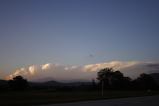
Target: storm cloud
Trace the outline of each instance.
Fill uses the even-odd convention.
[[[40,65],[31,65],[27,67],[20,68],[14,71],[10,75],[6,76],[6,79],[10,79],[18,75],[20,75],[28,79],[29,80],[35,80],[37,81],[39,79],[46,79],[48,78],[60,81],[79,80],[83,80],[87,81],[89,80],[96,79],[97,72],[101,69],[108,67],[113,68],[122,72],[126,76],[128,76],[132,78],[136,78],[139,74],[144,73],[155,73],[159,72],[159,63],[153,62],[148,62],[130,61],[110,61],[112,62],[107,62],[94,64],[90,64],[82,66],[69,66],[57,64],[49,63],[44,64]]]

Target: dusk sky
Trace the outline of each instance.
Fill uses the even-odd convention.
[[[159,0],[0,0],[0,73],[7,75],[11,73],[15,70],[22,67],[27,67],[31,65],[38,64],[38,65],[47,63],[67,65],[73,65],[81,66],[89,64],[94,64],[113,61],[131,61],[154,62],[159,62]]]

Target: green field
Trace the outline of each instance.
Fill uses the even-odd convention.
[[[94,100],[105,99],[118,98],[131,97],[140,96],[157,95],[159,94],[159,91],[123,91],[105,91],[103,96],[102,97],[101,92],[97,91],[79,91],[61,92],[47,91],[43,90],[40,90],[36,91],[10,91],[0,92],[0,106],[28,106],[32,105],[49,104],[57,103],[74,102],[79,101]]]

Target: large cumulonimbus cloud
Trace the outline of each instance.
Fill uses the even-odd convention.
[[[130,61],[113,61],[109,62],[95,64],[91,64],[82,66],[68,66],[56,64],[46,63],[48,64],[38,65],[32,65],[24,68],[20,68],[16,70],[5,78],[10,79],[18,75],[21,75],[29,80],[33,80],[49,78],[60,81],[75,80],[89,80],[96,79],[97,73],[99,70],[108,67],[113,68],[122,72],[126,76],[133,78],[137,77],[139,74],[144,73],[152,73],[159,72],[159,63],[152,62],[148,62]]]

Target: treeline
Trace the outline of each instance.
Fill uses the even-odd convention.
[[[82,82],[66,83],[62,83],[54,81],[51,81],[43,83],[37,83],[29,82],[21,76],[17,76],[12,79],[8,81],[0,80],[0,89],[3,90],[39,90],[43,89],[44,90],[60,91],[64,91],[83,90],[102,90],[100,89],[107,90],[159,90],[159,86],[152,76],[148,74],[141,74],[138,78],[134,79],[128,78],[130,77],[125,77],[120,71],[112,69],[113,68],[103,68],[105,69],[101,69],[97,74],[97,80],[92,80],[92,82]]]
[[[99,81],[98,86],[102,86],[104,90],[105,89],[109,89],[122,90],[148,90],[159,89],[159,85],[157,83],[153,78],[151,75],[143,73],[144,74],[139,74],[141,75],[137,78],[133,80],[131,79],[132,78],[126,77],[119,71],[118,70],[116,71],[111,68],[103,68],[105,69],[101,69],[97,74],[97,78]]]

